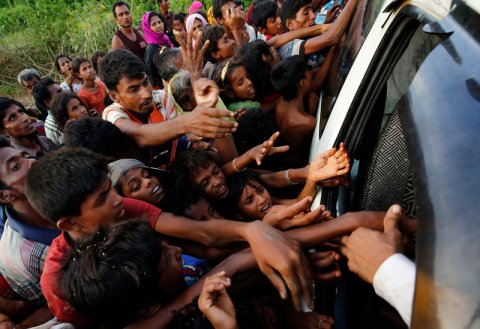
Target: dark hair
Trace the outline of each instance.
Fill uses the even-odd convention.
[[[270,65],[273,61],[273,56],[267,43],[262,40],[256,40],[242,46],[238,51],[235,57],[243,63],[248,74],[256,90],[256,97],[254,98],[260,99],[265,95],[272,91],[273,87],[271,83],[270,76],[271,67]],[[270,0],[266,0],[270,2]],[[264,56],[266,60],[265,62]]]
[[[219,51],[218,45],[218,41],[222,38],[225,33],[224,27],[220,25],[213,25],[209,26],[205,26],[201,27],[200,31],[202,32],[202,37],[200,41],[200,47],[202,47],[208,39],[210,42],[205,53],[205,60],[215,63],[218,61],[212,55],[213,52]]]
[[[85,117],[80,119],[69,122],[65,125],[64,140],[65,146],[70,147],[81,147],[103,155],[108,158],[116,160],[122,158],[136,158],[141,160],[141,151],[137,144],[126,135],[117,127],[108,121],[94,117]]]
[[[195,176],[203,170],[207,169],[212,164],[217,164],[214,157],[210,153],[203,149],[195,149],[193,150],[188,150],[175,157],[174,161],[172,162],[171,169],[173,176],[176,178],[175,183],[175,191],[176,195],[180,195],[191,189]]]
[[[289,101],[295,99],[299,94],[299,82],[305,78],[305,73],[307,69],[307,65],[303,56],[296,55],[284,59],[273,67],[271,74],[271,81],[276,92],[282,95],[285,100]]]
[[[239,210],[238,203],[241,196],[247,185],[250,186],[252,181],[258,182],[260,185],[265,186],[265,184],[257,173],[248,169],[243,171],[235,173],[232,175],[228,176],[227,181],[229,192],[227,197],[224,201],[224,203],[229,206],[223,208],[229,209],[230,213],[228,218],[235,218],[235,213]],[[251,219],[244,219],[247,221],[251,221]]]
[[[154,54],[153,61],[154,65],[162,79],[169,81],[181,68],[176,66],[175,62],[180,55],[181,57],[180,48],[164,48],[164,50],[159,51]]]
[[[105,159],[100,155],[85,149],[79,148],[64,148],[57,151],[51,152],[44,156],[31,167],[27,175],[25,186],[25,193],[31,205],[45,218],[55,223],[62,217],[75,216],[80,215],[82,203],[93,193],[100,188],[108,177],[108,168]]]
[[[52,97],[49,90],[48,91],[48,86],[49,86],[56,83],[51,77],[47,76],[47,77],[42,78],[38,84],[33,88],[32,95],[35,101],[36,107],[42,112],[47,113],[48,109],[48,108],[45,104],[45,102],[50,100],[53,98]]]
[[[0,129],[4,129],[3,122],[4,117],[5,119],[6,111],[10,106],[15,105],[19,107],[23,112],[27,112],[23,104],[11,98],[5,97],[0,97]]]
[[[183,25],[185,18],[186,15],[182,13],[178,13],[173,15],[172,21],[177,20],[182,22]]]
[[[53,97],[51,105],[51,112],[60,131],[64,132],[64,128],[69,119],[67,107],[69,102],[73,99],[77,99],[80,103],[82,105],[86,107],[82,100],[78,96],[73,93],[67,92],[67,93],[63,92],[59,93]]]
[[[99,72],[99,65],[98,60],[105,56],[106,54],[105,52],[101,51],[96,51],[92,54],[91,59],[91,61],[92,65],[96,72]]]
[[[54,61],[55,68],[56,68],[58,72],[60,72],[60,68],[59,59],[64,57],[70,60],[71,62],[72,60],[68,55],[61,53],[57,55],[56,54]]]
[[[272,18],[277,17],[278,7],[276,3],[271,0],[263,0],[253,4],[253,8],[251,14],[251,21],[253,25],[257,28],[266,28],[268,18]]]
[[[166,24],[165,18],[160,13],[153,11],[151,11],[148,17],[148,22],[150,26],[150,23],[151,19],[155,16],[159,17],[159,18],[162,22],[163,23],[165,28]]]
[[[69,303],[78,310],[98,320],[104,324],[116,327],[122,327],[133,321],[149,317],[162,292],[158,289],[158,281],[163,269],[158,268],[163,252],[160,238],[145,220],[129,220],[114,224],[89,237],[77,243],[76,248],[71,248],[63,264],[64,275],[61,284],[62,291]]]
[[[275,117],[273,111],[264,111],[259,108],[248,110],[237,120],[238,124],[238,128],[233,134],[234,142],[239,154],[243,154],[252,148],[262,143],[267,140],[278,130],[275,125]]]
[[[281,24],[285,31],[289,31],[286,25],[286,20],[289,19],[293,19],[295,18],[298,11],[304,6],[308,5],[312,1],[308,0],[284,0],[280,9],[279,14],[281,18]]]
[[[175,195],[172,212],[176,214],[181,216],[185,216],[188,210],[191,206],[196,204],[203,199],[207,199],[204,194],[200,189],[196,188],[192,188],[188,189],[185,189],[185,193]]]
[[[230,2],[236,3],[232,0],[213,0],[212,4],[213,10],[213,15],[215,19],[223,18],[222,12],[221,10],[222,6]]]
[[[145,66],[139,57],[135,55],[131,52],[125,49],[118,49],[108,53],[102,59],[102,63],[99,74],[101,79],[109,90],[117,91],[117,85],[123,76],[131,79],[142,79],[146,73]]]
[[[227,101],[235,98],[233,87],[231,83],[231,77],[235,68],[242,67],[246,68],[244,62],[237,58],[233,58],[235,59],[225,61],[221,63],[216,67],[215,66],[215,71],[213,75],[213,79],[217,84],[220,88],[222,92],[222,100]],[[227,64],[228,66],[226,71],[223,75],[223,70]],[[231,97],[226,93],[233,93],[233,97]]]
[[[80,65],[86,62],[90,63],[91,64],[89,60],[83,57],[76,57],[72,62],[72,69],[74,73],[78,74],[80,70]]]
[[[3,135],[0,135],[0,149],[8,147],[12,147],[13,148],[11,145],[10,140],[9,138]],[[4,190],[9,188],[9,186],[3,182],[2,178],[0,176],[0,189]],[[0,97],[0,99],[4,98],[5,97]]]
[[[126,2],[122,1],[117,1],[113,4],[112,8],[112,12],[115,18],[116,18],[116,13],[115,11],[116,7],[122,6],[126,6],[130,12],[130,7]]]

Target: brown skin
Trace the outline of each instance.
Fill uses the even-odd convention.
[[[6,111],[2,123],[3,128],[1,129],[3,133],[11,138],[18,144],[39,151],[43,150],[39,144],[38,144],[36,139],[37,131],[30,118],[21,108],[14,104],[12,104]]]
[[[117,23],[121,32],[129,39],[134,42],[137,41],[137,38],[132,27],[132,17],[130,11],[125,5],[115,7],[115,14],[114,16]],[[111,50],[119,49],[121,48],[126,48],[120,38],[114,35],[112,41]],[[139,31],[142,35],[144,34]]]
[[[33,79],[27,80],[23,80],[22,82],[22,86],[26,89],[27,93],[31,95],[34,87],[40,82],[40,81],[41,80],[36,77],[31,78]]]

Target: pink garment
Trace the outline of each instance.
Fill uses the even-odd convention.
[[[145,38],[147,42],[147,44],[156,44],[162,46],[167,46],[171,48],[173,45],[168,37],[165,33],[161,33],[161,34],[154,32],[150,27],[149,19],[152,12],[150,11],[149,11],[143,15],[142,18],[142,27]],[[164,30],[166,29],[165,25],[165,21],[162,19],[164,23]]]
[[[195,19],[199,19],[203,24],[204,26],[208,25],[208,23],[203,16],[197,13],[195,13],[190,15],[189,15],[186,20],[186,30],[188,34],[191,30],[192,30]]]
[[[190,15],[198,11],[199,10],[203,9],[203,4],[199,1],[195,0],[197,1],[193,1],[189,9],[189,15]]]

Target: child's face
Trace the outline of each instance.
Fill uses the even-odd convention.
[[[185,216],[195,220],[204,221],[211,219],[220,219],[222,218],[215,210],[206,199],[200,198],[196,203],[189,206],[186,210],[184,214]]]
[[[273,17],[269,17],[266,22],[265,33],[274,36],[280,34],[284,31],[282,31],[281,23],[281,19],[279,16],[275,16]]]
[[[314,23],[315,15],[310,4],[303,6],[298,10],[296,14],[295,19],[287,19],[286,24],[288,28],[290,31],[312,26]]]
[[[76,98],[72,98],[67,104],[67,112],[69,120],[75,120],[88,116],[88,112],[85,106]]]
[[[78,77],[85,81],[86,80],[90,81],[94,81],[96,78],[96,73],[93,67],[89,61],[81,63],[78,69]]]
[[[200,170],[198,174],[194,178],[194,184],[200,188],[209,198],[216,199],[223,199],[227,196],[229,192],[224,173],[223,173],[222,169],[212,162],[209,167],[205,169]]]
[[[170,245],[166,242],[162,240],[162,255],[158,265],[158,269],[160,276],[158,282],[158,286],[162,292],[162,296],[164,300],[168,300],[172,297],[177,295],[185,286],[182,274],[182,249],[178,247]]]
[[[234,40],[228,38],[228,37],[226,33],[217,41],[217,45],[219,50],[215,52],[216,57],[219,61],[230,58],[234,55],[236,49],[236,45]]]
[[[154,205],[159,205],[161,201],[165,198],[165,192],[157,177],[153,176],[146,168],[133,168],[128,171],[120,178],[119,182],[122,192],[125,197],[141,200]]]
[[[173,30],[180,32],[183,30],[183,22],[179,20],[173,20],[172,25]]]
[[[164,25],[163,21],[157,16],[155,15],[150,18],[150,27],[152,30],[153,31],[159,34],[160,34],[164,33]]]
[[[232,88],[236,98],[243,99],[253,99],[255,96],[255,89],[250,79],[246,70],[242,65],[233,69],[231,76],[231,82]]]
[[[238,204],[239,211],[245,218],[253,220],[262,220],[265,215],[269,212],[272,207],[272,201],[271,197],[269,193],[265,188],[265,187],[256,181],[249,181],[245,187],[240,197]]]
[[[71,60],[66,57],[60,57],[58,60],[58,64],[60,68],[60,73],[65,74],[63,75],[67,76],[72,74]]]

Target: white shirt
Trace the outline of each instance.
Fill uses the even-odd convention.
[[[375,274],[373,281],[373,286],[377,295],[383,298],[397,310],[406,324],[410,327],[411,320],[415,283],[416,268],[415,263],[402,254],[398,253],[391,256],[384,261]]]

